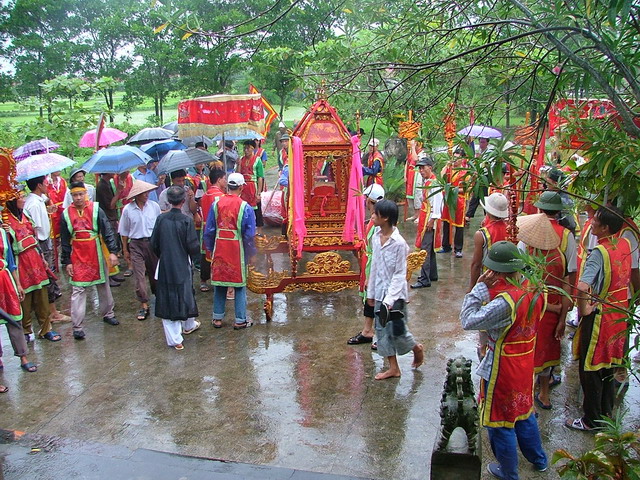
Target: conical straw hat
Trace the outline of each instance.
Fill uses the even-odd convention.
[[[136,196],[149,191],[154,190],[157,186],[141,180],[135,180],[131,189],[127,197],[128,201],[132,199]]]
[[[518,239],[531,247],[543,250],[548,250],[556,248],[560,245],[561,239],[555,231],[550,221],[544,213],[529,215],[517,217]]]

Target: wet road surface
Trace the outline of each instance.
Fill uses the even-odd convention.
[[[251,329],[233,331],[233,301],[228,301],[224,328],[215,330],[211,324],[212,292],[196,294],[203,328],[185,338],[184,352],[167,347],[160,321],[152,316],[142,323],[134,318],[138,309],[132,278],[113,290],[119,327],[107,325],[98,317],[95,289],[88,296],[86,341],[74,341],[70,323],[54,325],[64,339],[56,344],[41,339],[30,345],[30,360],[38,363],[38,373],[24,373],[12,353],[5,329],[1,329],[5,369],[0,381],[11,389],[0,397],[0,428],[44,436],[95,442],[131,450],[142,449],[329,474],[382,479],[424,479],[429,477],[429,461],[439,428],[439,407],[447,359],[462,354],[476,363],[476,332],[463,332],[458,321],[459,307],[468,285],[472,235],[480,220],[476,218],[466,233],[465,257],[459,260],[448,254],[438,254],[439,281],[430,288],[410,291],[409,329],[425,347],[425,364],[417,370],[411,370],[412,354],[400,358],[401,378],[375,382],[374,375],[383,368],[383,361],[368,345],[348,346],[345,341],[362,328],[362,304],[355,289],[329,294],[299,292],[275,295],[273,322],[266,323],[262,309],[263,297],[248,293],[248,315],[255,323]],[[559,447],[577,453],[593,444],[592,436],[563,427],[564,420],[579,414],[577,365],[568,360],[569,342],[564,343],[563,382],[552,393],[553,410],[540,412],[539,423],[548,457]],[[625,420],[626,427],[637,429],[640,423],[639,386],[634,378],[621,404],[629,410]],[[537,473],[521,458],[521,479],[559,479],[553,467],[546,473]],[[10,445],[0,445],[6,478],[27,478],[11,467]],[[46,478],[51,466],[46,456],[31,455],[31,467],[42,464],[41,478]],[[415,224],[400,226],[410,246],[414,242]],[[495,461],[483,432],[483,464]],[[69,289],[65,282],[61,310],[68,314]],[[126,467],[118,466],[119,478],[152,478],[127,474]],[[199,285],[197,271],[194,284]]]

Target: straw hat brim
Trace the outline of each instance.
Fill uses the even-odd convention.
[[[562,241],[554,229],[546,214],[542,213],[538,214],[528,215],[517,217],[518,239],[531,247],[543,250],[550,250],[558,247]]]
[[[141,180],[135,180],[131,189],[127,197],[127,200],[131,200],[136,196],[149,191],[153,190],[157,188],[157,186]]]

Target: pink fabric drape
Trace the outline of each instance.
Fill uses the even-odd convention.
[[[354,231],[360,239],[364,238],[365,203],[361,194],[362,190],[363,180],[362,167],[360,153],[360,140],[357,135],[351,136],[352,150],[352,155],[351,170],[349,180],[348,197],[345,222],[342,235],[342,240],[346,242],[354,242]]]
[[[290,198],[292,205],[290,221],[290,230],[293,234],[292,238],[297,258],[301,257],[304,239],[307,233],[305,221],[304,176],[303,178],[304,169],[303,164],[304,158],[303,153],[302,142],[299,137],[292,136],[292,157],[289,162]]]

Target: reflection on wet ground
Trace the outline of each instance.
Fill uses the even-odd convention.
[[[131,278],[114,291],[120,327],[105,325],[98,317],[95,292],[90,295],[86,341],[74,341],[70,324],[55,325],[64,338],[58,344],[40,340],[30,345],[30,359],[38,363],[39,371],[33,375],[20,371],[18,359],[12,358],[6,331],[2,329],[5,368],[2,380],[11,390],[0,396],[1,428],[119,445],[129,448],[146,448],[183,454],[321,472],[384,479],[428,479],[430,455],[439,430],[439,404],[447,359],[461,354],[476,361],[476,334],[462,331],[458,319],[459,307],[468,283],[470,253],[460,260],[448,254],[438,255],[439,281],[430,288],[410,292],[409,317],[411,332],[425,346],[426,364],[416,371],[411,371],[411,354],[400,358],[402,378],[377,382],[372,378],[384,366],[381,358],[366,345],[348,346],[345,341],[361,329],[362,305],[356,290],[327,294],[301,292],[275,295],[273,322],[265,322],[260,295],[249,294],[249,314],[256,324],[250,329],[235,331],[231,328],[233,302],[228,302],[227,318],[223,329],[214,329],[211,323],[212,293],[197,293],[203,327],[185,339],[185,351],[178,352],[166,346],[160,322],[152,317],[141,323],[134,318],[138,308]],[[564,420],[577,414],[580,400],[576,366],[569,359],[567,341],[562,371],[563,383],[552,392],[553,410],[539,412],[544,444],[549,454],[561,447],[577,453],[592,444],[591,436],[565,429]],[[638,428],[640,417],[638,382],[634,379],[621,404],[629,410],[625,422],[629,428]],[[523,464],[521,478],[559,478],[553,470],[538,474]],[[401,225],[408,242],[412,244],[416,225]],[[68,313],[69,290],[67,285],[61,308]],[[485,463],[494,459],[485,440]],[[466,232],[467,253],[473,232]]]

